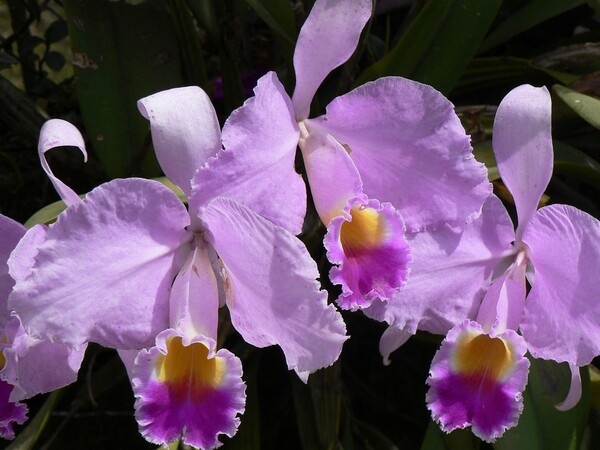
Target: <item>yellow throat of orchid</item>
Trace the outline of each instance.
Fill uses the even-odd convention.
[[[160,381],[171,386],[182,395],[195,397],[201,396],[206,392],[219,386],[223,379],[225,372],[224,362],[220,357],[208,358],[209,349],[203,343],[193,343],[188,346],[184,346],[180,337],[172,337],[167,342],[167,354],[159,357],[155,363],[157,376]]]
[[[340,236],[342,246],[346,254],[353,254],[360,253],[361,250],[371,249],[379,246],[384,239],[386,230],[385,222],[381,215],[374,208],[354,206],[350,211],[351,221],[342,224]]]
[[[467,376],[475,376],[479,378],[496,381],[504,379],[514,364],[514,357],[512,351],[504,340],[500,338],[493,338],[486,334],[464,336],[459,344],[458,343],[454,358],[454,362],[455,370]]]

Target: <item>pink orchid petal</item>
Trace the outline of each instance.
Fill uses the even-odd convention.
[[[15,435],[13,428],[14,424],[23,424],[27,419],[27,415],[28,409],[27,405],[16,402],[11,402],[9,399],[13,386],[4,381],[0,380],[0,437],[7,439],[14,439]]]
[[[157,333],[168,326],[168,298],[172,281],[184,252],[189,252],[191,236],[185,229],[190,220],[185,207],[173,192],[158,182],[133,178],[106,183],[90,192],[82,203],[68,208],[48,230],[44,242],[40,244],[32,269],[26,278],[17,281],[9,300],[9,307],[19,315],[27,332],[34,337],[57,341],[76,348],[89,340],[114,348],[139,348],[152,343]]]
[[[552,175],[553,157],[551,130],[551,96],[545,87],[535,88],[529,85],[522,85],[512,90],[501,102],[496,113],[493,130],[493,147],[499,171],[503,181],[514,197],[519,221],[516,235],[519,242],[529,221],[536,210],[541,197]]]
[[[0,214],[0,312],[0,326],[4,326],[8,318],[8,311],[4,313],[6,309],[6,302],[14,284],[14,280],[9,274],[9,270],[7,262],[11,253],[25,234],[26,230],[24,226],[7,217]]]
[[[216,341],[217,335],[219,300],[219,291],[215,274],[209,260],[205,242],[198,236],[195,241],[205,248],[196,248],[189,255],[187,260],[177,275],[173,284],[170,296],[170,319],[171,327],[181,332],[184,339],[184,345],[188,345],[189,339],[199,335],[203,335]]]
[[[158,335],[155,348],[141,351],[135,361],[132,381],[135,398],[135,415],[140,427],[141,434],[152,443],[166,445],[181,437],[184,444],[203,449],[211,449],[222,445],[218,438],[222,434],[231,437],[235,434],[240,423],[239,415],[243,414],[245,406],[245,385],[242,379],[242,368],[240,360],[227,350],[211,351],[215,343],[207,337],[197,336],[186,345],[182,343],[182,337],[175,330],[169,329]]]
[[[270,72],[260,79],[255,90],[255,96],[246,101],[243,106],[234,111],[227,121],[223,129],[223,144],[225,149],[221,151],[196,173],[192,180],[193,191],[190,200],[191,209],[195,211],[215,198],[220,196],[230,198],[247,206],[262,216],[296,234],[300,234],[306,209],[306,187],[301,177],[294,169],[294,162],[299,134],[298,127],[293,117],[290,100],[281,84],[274,73]]]
[[[410,276],[400,293],[387,303],[376,302],[364,312],[369,316],[381,320],[413,334],[419,329],[442,335],[466,318],[475,319],[481,301],[492,278],[495,268],[502,259],[512,255],[511,242],[514,238],[514,228],[505,208],[497,197],[491,196],[484,205],[480,217],[462,229],[445,227],[433,232],[418,233],[407,235],[413,259]]]
[[[598,280],[598,262],[600,258],[600,222],[586,213],[568,205],[553,205],[539,209],[533,217],[523,236],[523,241],[529,246],[531,262],[534,268],[534,277],[525,307],[521,331],[533,356],[582,366],[590,363],[600,352],[600,284]]]
[[[408,331],[392,326],[388,326],[381,336],[379,344],[379,351],[383,358],[383,364],[387,366],[391,363],[390,358],[391,353],[399,348],[407,342],[414,334]]]
[[[567,395],[565,399],[561,402],[555,405],[555,408],[560,411],[567,411],[575,407],[581,398],[582,394],[582,383],[580,371],[579,367],[571,364],[569,364],[569,367],[571,375],[571,380],[569,390]]]
[[[298,37],[294,55],[294,65],[296,76],[296,86],[293,97],[294,111],[298,120],[302,120],[308,117],[311,102],[319,86],[331,71],[348,60],[356,48],[361,32],[371,15],[371,0],[355,0],[351,2],[346,2],[338,0],[317,0],[314,5],[302,28]]]
[[[45,171],[58,194],[68,207],[77,204],[82,201],[75,192],[55,176],[49,166],[45,156],[46,151],[54,148],[63,146],[78,147],[84,156],[84,161],[87,161],[87,154],[84,141],[82,136],[78,129],[72,124],[61,119],[51,119],[44,123],[40,132],[38,147],[38,152],[43,170]]]
[[[454,111],[453,105],[441,94],[429,86],[398,77],[386,77],[359,87],[347,94],[336,98],[327,107],[326,115],[306,121],[308,129],[319,129],[329,133],[347,149],[360,173],[365,195],[392,204],[405,218],[407,228],[410,232],[436,228],[445,223],[460,227],[478,215],[482,204],[492,191],[485,166],[474,159],[469,139]]]
[[[362,182],[359,174],[353,162],[342,146],[329,135],[317,132],[308,135],[300,144],[314,204],[321,221],[327,226],[333,218],[345,214],[344,210],[349,200],[362,195]]]
[[[49,392],[65,386],[76,381],[79,369],[84,356],[86,345],[79,349],[71,349],[62,344],[36,339],[28,335],[17,317],[13,317],[6,330],[8,342],[3,349],[3,353],[6,359],[6,365],[0,374],[1,378],[14,386],[9,399],[12,402],[19,401],[33,396],[37,394]]]
[[[289,368],[301,374],[331,365],[339,357],[343,343],[346,339],[344,322],[333,305],[327,305],[327,292],[319,290],[317,267],[301,241],[282,228],[276,226],[257,215],[242,205],[228,199],[216,199],[207,206],[201,217],[208,232],[206,238],[213,246],[221,259],[227,273],[225,281],[225,294],[233,325],[246,341],[258,348],[276,344],[282,348]]]
[[[330,272],[331,282],[342,286],[342,292],[337,301],[338,305],[345,309],[355,310],[367,307],[376,299],[387,301],[397,294],[405,283],[409,272],[409,264],[411,260],[409,247],[404,235],[404,223],[401,217],[389,203],[380,204],[377,200],[362,201],[357,199],[350,202],[345,209],[345,216],[338,216],[330,222],[324,242],[329,262],[340,267],[333,267]]]
[[[432,413],[432,417],[439,423],[442,430],[446,432],[471,426],[474,434],[486,442],[493,442],[508,429],[516,425],[523,408],[522,393],[526,386],[529,367],[529,361],[524,356],[527,349],[522,337],[510,329],[498,334],[487,335],[477,322],[466,321],[451,330],[433,359],[427,384],[431,387],[426,396],[427,405]]]
[[[183,190],[182,191],[189,197],[191,190],[190,182],[196,170],[203,166],[208,159],[219,151],[221,147],[221,133],[219,123],[213,106],[207,94],[200,87],[190,86],[167,90],[146,97],[138,101],[138,108],[143,116],[150,121],[151,133],[155,151],[159,162],[166,176]]]

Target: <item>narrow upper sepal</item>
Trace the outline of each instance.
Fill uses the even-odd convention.
[[[529,85],[522,85],[509,92],[499,105],[494,122],[493,131],[493,147],[499,171],[503,181],[513,196],[518,214],[517,240],[520,240],[527,224],[536,210],[542,195],[548,184],[552,173],[553,157],[551,130],[551,99],[546,87],[536,88]]]
[[[341,0],[317,0],[301,29],[297,42],[294,55],[294,65],[296,76],[296,86],[293,97],[294,109],[297,119],[302,120],[308,117],[311,101],[317,89],[331,71],[348,60],[356,48],[361,32],[371,15],[372,0],[354,0],[350,2]]]

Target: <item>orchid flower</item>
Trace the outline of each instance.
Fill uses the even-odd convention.
[[[327,294],[319,289],[317,268],[303,244],[285,228],[300,228],[305,206],[302,202],[278,205],[278,183],[294,169],[286,162],[280,171],[277,153],[261,160],[264,166],[232,167],[229,176],[254,170],[257,186],[264,186],[261,197],[252,192],[235,191],[235,185],[214,186],[213,196],[197,197],[194,172],[209,161],[215,162],[228,158],[229,151],[221,149],[221,134],[214,109],[204,91],[191,87],[162,92],[141,100],[138,105],[143,115],[149,119],[157,157],[166,175],[181,189],[190,202],[187,210],[176,194],[157,181],[138,179],[113,180],[89,192],[84,200],[68,208],[48,228],[26,276],[18,279],[9,300],[11,308],[18,312],[28,333],[75,347],[91,341],[119,350],[129,372],[136,397],[136,417],[145,438],[155,443],[166,443],[181,436],[184,443],[203,448],[219,446],[218,434],[234,435],[245,400],[240,360],[226,350],[216,350],[218,306],[227,304],[233,325],[246,341],[259,347],[277,344],[282,348],[289,368],[295,370],[304,381],[311,372],[335,362],[346,338],[343,320],[333,305],[327,305]],[[74,145],[84,150],[78,130],[66,122],[49,121],[63,138],[55,145]],[[281,130],[267,121],[260,126],[276,135]],[[64,199],[64,186],[53,180]],[[286,181],[293,192],[294,179]]]
[[[465,228],[462,233],[434,232],[413,238],[414,247],[424,261],[433,261],[433,268],[419,267],[416,285],[407,287],[393,308],[374,307],[369,313],[395,325],[381,341],[382,352],[386,356],[417,328],[439,333],[450,330],[432,362],[427,399],[429,409],[444,431],[471,426],[474,433],[485,441],[492,442],[517,423],[523,407],[522,394],[527,382],[529,363],[524,355],[528,351],[533,357],[569,363],[572,375],[571,385],[567,399],[556,407],[564,411],[574,406],[582,395],[578,367],[589,364],[600,352],[600,308],[596,300],[600,295],[600,285],[594,271],[600,261],[600,222],[586,213],[568,205],[551,205],[536,209],[552,175],[553,154],[551,135],[551,100],[547,89],[524,85],[513,90],[501,102],[494,121],[493,147],[501,177],[513,196],[518,216],[516,232],[498,198],[492,197],[486,202],[481,217]],[[400,310],[410,302],[414,302],[420,294],[417,305],[407,311]],[[447,251],[447,259],[441,263],[434,261]],[[457,303],[450,307],[445,299],[450,296]],[[526,279],[532,287],[527,294]],[[439,286],[427,291],[434,283]]]
[[[309,109],[316,91],[328,74],[347,60],[355,50],[361,31],[371,16],[371,0],[317,0],[301,29],[294,54],[296,84],[293,96],[289,97],[274,73],[268,73],[259,80],[253,97],[230,116],[224,140],[248,141],[244,154],[234,154],[226,161],[202,169],[195,175],[200,180],[212,179],[212,183],[199,188],[196,195],[202,195],[203,189],[210,193],[210,186],[231,180],[225,168],[232,160],[247,159],[264,147],[273,148],[273,136],[265,133],[257,124],[269,120],[280,125],[279,141],[286,144],[285,151],[290,160],[300,146],[316,210],[328,231],[324,241],[329,259],[335,265],[330,274],[331,281],[343,287],[338,303],[341,307],[353,310],[367,307],[376,299],[391,300],[404,284],[409,271],[410,251],[402,233],[438,228],[444,224],[462,225],[478,215],[484,200],[491,192],[484,166],[474,159],[469,140],[449,101],[431,87],[399,77],[386,77],[360,87],[335,99],[328,105],[326,115],[309,119]],[[241,189],[254,190],[252,176],[233,180]]]

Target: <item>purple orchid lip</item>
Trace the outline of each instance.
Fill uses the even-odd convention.
[[[136,358],[132,376],[133,389],[136,397],[136,418],[140,425],[140,431],[145,438],[151,442],[159,444],[166,444],[181,437],[185,444],[205,449],[214,448],[220,445],[218,438],[221,433],[230,437],[235,434],[240,422],[239,415],[243,414],[245,402],[245,385],[242,379],[242,368],[240,360],[234,355],[225,349],[214,352],[215,343],[210,339],[199,335],[186,345],[183,341],[181,334],[175,330],[170,329],[158,335],[155,346],[148,350],[142,350]]]
[[[404,224],[402,218],[390,204],[381,204],[375,200],[370,200],[365,203],[359,199],[350,201],[344,211],[346,216],[338,216],[330,222],[324,242],[329,260],[340,267],[331,268],[330,277],[332,282],[342,285],[342,293],[336,302],[344,309],[356,310],[368,307],[376,298],[387,302],[402,288],[408,275],[411,258],[408,244],[404,238]]]
[[[434,418],[445,432],[470,426],[475,435],[488,442],[492,442],[503,434],[505,430],[516,424],[523,408],[522,393],[526,385],[529,366],[529,361],[525,358],[526,346],[521,336],[510,329],[498,334],[488,335],[477,322],[466,321],[450,331],[433,359],[430,374],[427,383],[430,387],[427,397],[427,404]]]

